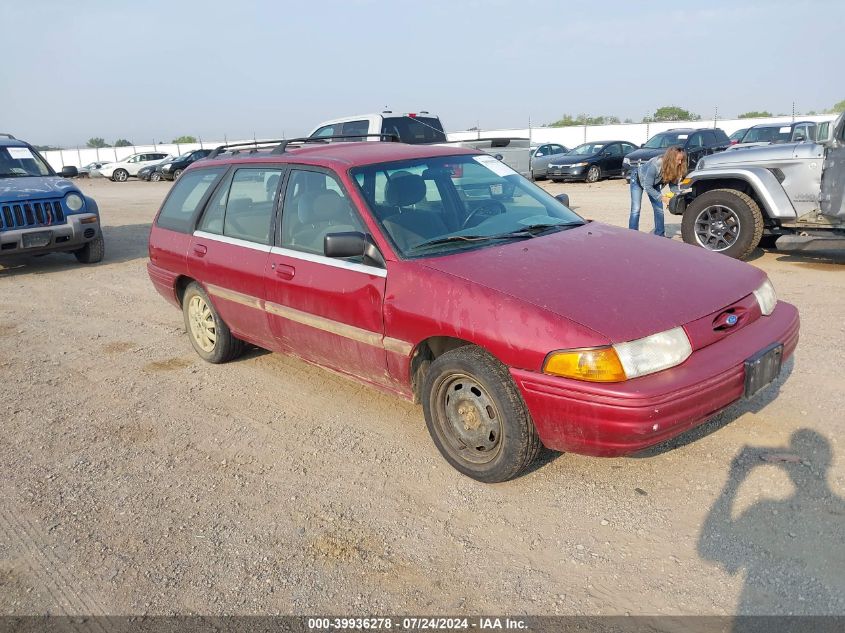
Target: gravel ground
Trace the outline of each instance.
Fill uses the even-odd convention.
[[[83,266],[60,254],[0,267],[0,376],[4,390],[0,457],[0,614],[222,614],[397,613],[628,614],[845,613],[845,465],[842,359],[845,354],[845,254],[810,257],[759,251],[751,263],[767,272],[782,298],[800,307],[802,339],[783,379],[752,402],[735,405],[711,423],[636,458],[602,459],[546,452],[531,473],[502,485],[482,485],[459,475],[442,460],[427,435],[421,409],[285,356],[255,350],[228,366],[207,365],[193,353],[178,313],[155,293],[146,275],[146,235],[168,183],[80,181],[101,204],[108,256],[101,265]],[[585,217],[625,226],[628,188],[619,180],[592,184],[548,185],[549,190],[569,192],[574,206]],[[670,215],[668,229],[677,234],[680,227]]]

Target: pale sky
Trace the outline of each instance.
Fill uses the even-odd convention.
[[[574,3],[551,0],[341,0],[297,1],[139,0],[133,1],[0,0],[4,55],[0,68],[0,129],[36,144],[84,145],[89,137],[125,138],[137,144],[168,141],[184,133],[211,140],[305,134],[321,120],[366,112],[427,110],[440,116],[448,132],[479,125],[486,130],[552,122],[566,113],[608,114],[637,121],[661,105],[679,105],[710,119],[718,105],[720,119],[753,109],[790,114],[794,100],[799,112],[824,109],[845,98],[845,88],[839,80],[845,55],[845,2],[709,0],[705,2],[606,1]]]

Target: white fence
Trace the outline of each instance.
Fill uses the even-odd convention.
[[[753,119],[730,119],[685,121],[562,127],[558,128],[547,127],[451,132],[447,135],[450,140],[469,140],[479,138],[502,137],[515,137],[530,138],[534,144],[552,142],[561,144],[571,148],[586,142],[608,140],[624,140],[640,145],[646,142],[652,135],[674,128],[685,127],[699,128],[718,127],[730,135],[737,130],[759,124],[774,123],[790,123],[794,120],[820,122],[834,119],[836,115],[822,115],[806,116],[796,115],[794,119],[790,116]]]
[[[57,172],[64,166],[74,166],[78,168],[93,162],[118,162],[136,153],[149,152],[163,152],[176,156],[196,149],[213,148],[225,143],[252,142],[252,138],[244,141],[204,141],[195,143],[179,144],[163,144],[120,147],[64,149],[40,152]]]

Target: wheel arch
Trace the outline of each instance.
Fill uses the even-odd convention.
[[[745,167],[741,169],[722,169],[704,170],[700,172],[692,172],[688,177],[692,182],[693,197],[697,197],[713,189],[734,189],[751,197],[765,213],[769,218],[782,219],[796,218],[797,215],[792,203],[775,175],[768,169],[761,167]]]
[[[449,351],[468,345],[479,346],[472,341],[452,336],[439,335],[426,338],[416,344],[412,352],[409,368],[411,390],[413,394],[413,400],[416,404],[421,402],[421,390],[427,371],[431,364],[436,358]]]

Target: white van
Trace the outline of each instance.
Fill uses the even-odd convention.
[[[378,141],[378,137],[362,138],[354,138],[358,135],[373,134],[389,134],[397,136],[401,142],[411,144],[445,143],[447,138],[439,118],[427,112],[395,114],[391,111],[384,111],[378,114],[367,114],[340,118],[326,121],[318,125],[308,136],[313,137],[324,137],[341,135],[353,137],[344,141],[369,140]]]

